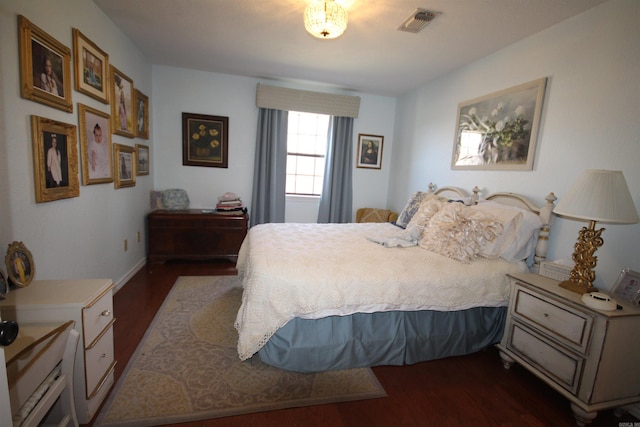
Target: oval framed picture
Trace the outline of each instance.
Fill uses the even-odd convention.
[[[2,270],[0,270],[0,299],[5,299],[9,291],[9,284]]]
[[[35,276],[35,266],[31,253],[22,242],[15,241],[9,245],[5,259],[5,263],[9,279],[13,284],[19,287],[25,287],[29,285]]]

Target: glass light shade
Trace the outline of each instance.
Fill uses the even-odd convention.
[[[304,21],[305,29],[312,35],[317,38],[330,39],[336,38],[343,34],[347,26],[348,19],[346,10],[340,5],[333,0],[322,0],[318,1],[314,0],[306,9],[304,13]]]
[[[640,221],[638,214],[622,171],[598,170],[586,170],[582,174],[560,201],[553,212],[559,215],[579,219],[607,223],[632,224]]]

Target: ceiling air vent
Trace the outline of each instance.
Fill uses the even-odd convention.
[[[435,12],[424,9],[417,9],[397,30],[407,32],[413,33],[417,33],[422,30],[425,26],[439,15],[442,13],[440,12]]]

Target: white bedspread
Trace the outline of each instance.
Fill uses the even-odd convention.
[[[368,240],[372,238],[377,240],[398,237],[403,230],[389,223],[315,224],[289,224],[262,224],[251,228],[241,248],[237,265],[244,289],[242,303],[234,325],[239,332],[238,351],[241,360],[248,359],[260,349],[278,329],[295,317],[312,318],[367,312],[401,310],[460,310],[478,306],[505,306],[508,301],[508,280],[504,274],[525,271],[526,264],[479,258],[468,265],[428,251],[420,247],[388,248]]]

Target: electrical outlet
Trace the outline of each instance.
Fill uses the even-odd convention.
[[[128,249],[128,242],[126,238],[124,241],[124,251],[126,252]]]

